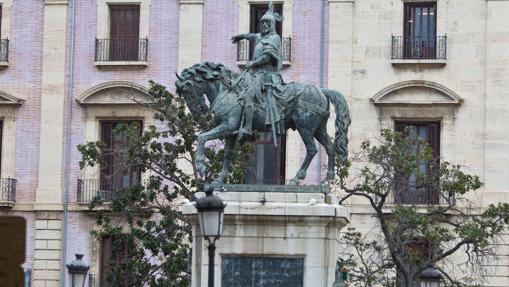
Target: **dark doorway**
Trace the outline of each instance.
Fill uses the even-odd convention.
[[[137,5],[110,5],[110,61],[138,61],[139,41],[139,19],[140,7]]]
[[[286,135],[279,136],[277,140],[278,146],[274,147],[272,132],[263,132],[259,134],[258,139],[253,143],[255,147],[255,152],[251,154],[248,163],[246,175],[244,182],[247,184],[273,184],[280,185],[285,184],[285,171],[286,139]]]
[[[0,236],[0,287],[24,287],[24,273],[21,266],[25,261],[26,227],[26,222],[24,218],[20,217],[0,217],[0,232],[3,236]]]

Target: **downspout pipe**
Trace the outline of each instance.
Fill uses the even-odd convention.
[[[64,167],[65,165],[64,192],[62,197],[63,205],[63,223],[61,253],[60,267],[61,271],[60,277],[61,287],[66,287],[66,270],[65,266],[67,250],[68,211],[69,191],[71,187],[70,181],[71,173],[71,154],[72,134],[73,102],[72,97],[74,65],[74,47],[75,25],[75,0],[69,0],[69,8],[70,25],[68,34],[70,38],[66,53],[67,63],[66,71],[67,77],[67,94],[66,92],[67,109],[65,149],[65,160]]]
[[[327,0],[321,0],[320,17],[320,55],[319,82],[320,88],[324,89],[324,76],[325,62],[324,64],[325,58],[325,4]],[[320,184],[321,180],[322,168],[322,148],[321,144],[318,144],[318,154],[317,152],[318,158],[317,169],[318,183]]]

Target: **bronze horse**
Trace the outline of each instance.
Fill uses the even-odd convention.
[[[306,147],[307,152],[304,160],[295,177],[290,180],[289,184],[298,184],[300,180],[304,179],[308,168],[317,151],[314,139],[324,146],[328,156],[328,168],[325,181],[331,181],[334,177],[335,156],[337,152],[341,163],[346,161],[348,156],[348,141],[347,134],[350,123],[349,110],[345,99],[339,92],[328,89],[320,89],[312,85],[307,85],[296,83],[289,83],[290,92],[291,98],[286,105],[284,115],[284,126],[298,131]],[[202,113],[211,108],[217,125],[212,129],[199,135],[197,141],[196,167],[199,173],[203,175],[206,170],[204,159],[204,146],[207,141],[217,139],[225,139],[224,161],[222,171],[213,183],[224,183],[229,173],[231,153],[237,138],[236,132],[241,124],[243,109],[242,105],[239,101],[235,85],[238,80],[239,75],[227,69],[221,64],[206,62],[183,70],[181,74],[177,75],[178,81],[176,82],[177,94],[184,98],[191,113]],[[329,117],[329,101],[334,105],[336,113],[334,144],[330,139],[325,128]],[[256,113],[252,129],[259,131],[264,131],[266,127],[262,113]],[[204,95],[208,98],[210,108],[206,103]]]

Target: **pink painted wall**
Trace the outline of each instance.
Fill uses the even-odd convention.
[[[42,1],[20,0],[12,2],[11,25],[9,49],[9,67],[0,70],[0,90],[26,101],[17,109],[16,128],[15,175],[17,179],[17,202],[31,202],[35,200],[35,190],[37,186],[39,150],[40,110],[40,104],[42,69],[42,33],[43,5]]]

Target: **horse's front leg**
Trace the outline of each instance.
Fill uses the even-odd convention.
[[[217,139],[233,134],[233,130],[226,124],[222,124],[210,130],[199,135],[197,141],[197,152],[195,161],[197,170],[200,175],[205,176],[206,170],[204,151],[205,143],[210,140]]]
[[[236,136],[232,135],[226,137],[225,142],[224,157],[223,166],[222,170],[218,176],[213,182],[213,183],[220,184],[224,183],[229,174],[229,169],[231,162],[231,157],[234,147],[236,139]]]

